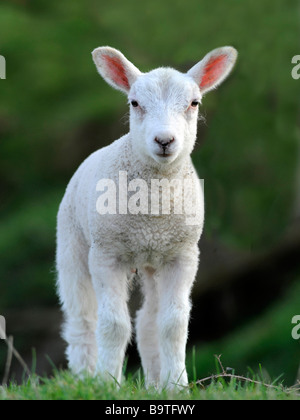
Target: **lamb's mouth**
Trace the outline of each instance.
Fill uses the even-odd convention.
[[[172,157],[173,155],[173,153],[167,153],[163,152],[165,153],[159,153],[155,154],[159,157],[164,158]]]

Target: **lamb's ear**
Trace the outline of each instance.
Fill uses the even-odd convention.
[[[108,47],[99,47],[93,51],[92,55],[98,71],[100,74],[111,86],[128,94],[129,91],[132,85],[135,81],[142,73],[129,61],[126,58],[121,52],[115,49]]]
[[[202,94],[203,94],[216,87],[223,82],[225,78],[229,75],[236,61],[238,53],[233,47],[223,47],[214,50],[209,53],[205,56],[203,60],[196,64],[187,74],[195,80],[199,87]]]

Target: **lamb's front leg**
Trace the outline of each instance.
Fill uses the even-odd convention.
[[[98,325],[96,334],[98,349],[98,361],[95,373],[106,379],[116,379],[119,384],[121,381],[123,364],[126,348],[131,336],[131,322],[127,304],[128,300],[127,280],[126,269],[124,269],[114,260],[94,249],[91,252],[89,262],[94,287],[96,294],[98,305]]]
[[[160,273],[158,283],[159,295],[158,332],[159,338],[161,370],[160,379],[161,387],[173,388],[177,385],[188,386],[188,380],[185,363],[186,353],[186,347],[188,331],[188,326],[191,306],[190,301],[190,293],[197,272],[198,264],[198,249],[195,249],[190,252],[177,258],[174,262],[167,264]]]

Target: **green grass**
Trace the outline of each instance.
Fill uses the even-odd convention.
[[[138,400],[144,399],[153,400],[176,399],[243,400],[247,399],[256,400],[277,400],[300,399],[300,388],[298,392],[293,386],[300,379],[298,371],[300,358],[300,342],[292,339],[291,334],[291,318],[298,312],[299,304],[300,282],[291,287],[285,297],[271,307],[258,318],[221,340],[204,345],[199,344],[192,349],[188,351],[187,366],[191,383],[189,392],[184,391],[175,393],[164,391],[160,393],[153,389],[146,391],[140,370],[125,372],[126,379],[121,388],[117,388],[112,384],[103,384],[99,379],[88,377],[82,380],[77,379],[67,371],[58,371],[54,366],[54,373],[52,378],[42,378],[34,375],[21,386],[11,384],[0,391],[0,399],[53,399],[63,400],[76,399],[91,400],[96,399],[109,400],[113,399]],[[250,379],[224,378],[216,378],[222,371],[221,365],[213,355],[222,353],[221,361],[227,374],[235,374]],[[199,379],[211,378],[200,385]],[[269,385],[274,387],[263,386],[263,383]],[[256,384],[251,381],[256,381],[261,384]],[[1,363],[5,363],[4,358]]]
[[[272,400],[299,399],[300,390],[296,391],[293,386],[297,381],[297,372],[299,367],[300,353],[299,341],[293,340],[291,336],[291,319],[298,312],[299,304],[300,283],[296,282],[282,299],[271,307],[262,315],[241,328],[233,332],[224,339],[204,345],[199,344],[192,349],[188,351],[187,364],[191,385],[189,393],[184,392],[170,393],[163,390],[160,394],[154,389],[147,391],[144,386],[141,370],[125,372],[126,379],[119,390],[111,384],[102,384],[97,378],[87,378],[83,381],[77,379],[68,372],[58,371],[54,366],[54,373],[52,378],[41,378],[33,374],[31,379],[18,386],[12,383],[6,388],[0,390],[0,399],[56,399],[60,400],[77,399],[89,400],[98,399],[108,400],[113,399],[139,400],[144,399],[208,399],[212,400],[225,399],[229,400],[250,399]],[[226,372],[247,377],[250,381],[226,378],[217,379],[213,376],[221,373],[221,366],[213,355],[223,353],[221,360]],[[204,387],[196,384],[199,380],[208,377],[212,379],[203,383]],[[270,388],[263,385],[255,384],[251,381],[257,381],[261,383],[272,384],[276,388]],[[0,364],[6,363],[4,358]],[[33,373],[35,364],[33,359]]]
[[[12,384],[7,387],[0,388],[0,400],[300,400],[300,391],[295,388],[284,388],[280,384],[267,386],[262,383],[258,384],[250,382],[240,381],[234,378],[228,382],[223,378],[217,380],[213,380],[205,387],[197,385],[195,382],[190,383],[189,388],[173,391],[162,390],[160,392],[155,389],[146,390],[140,372],[129,378],[119,387],[113,383],[104,383],[97,378],[87,377],[83,379],[79,379],[75,377],[67,371],[57,371],[52,379],[33,377],[20,386]],[[258,377],[253,378],[259,381]]]
[[[126,372],[126,380],[120,389],[116,388],[112,385],[104,385],[96,378],[87,378],[83,381],[77,379],[68,372],[57,371],[54,366],[54,374],[52,378],[41,378],[34,375],[20,387],[12,384],[0,391],[0,399],[108,399],[127,399],[131,400],[148,399],[256,399],[299,399],[300,389],[297,393],[292,387],[299,380],[300,342],[292,339],[291,334],[292,325],[291,320],[294,315],[299,312],[299,305],[300,283],[296,282],[283,297],[263,314],[221,340],[203,345],[199,344],[188,351],[187,366],[191,383],[190,393],[183,392],[175,394],[164,391],[160,393],[154,390],[146,391],[143,384],[143,380],[140,370]],[[217,380],[212,376],[220,374],[221,368],[213,354],[222,354],[221,359],[227,373],[235,373],[256,381],[275,385],[276,389],[233,378],[230,382],[228,377]],[[201,378],[212,377],[212,379],[203,383],[206,388],[195,385]],[[2,352],[1,367],[5,364],[5,352]],[[32,372],[35,372],[35,357],[33,357]]]
[[[260,373],[259,365],[262,365],[265,378],[274,379],[281,376],[286,386],[290,386],[300,379],[300,340],[294,340],[291,335],[292,327],[291,321],[294,315],[300,312],[299,302],[300,290],[300,283],[298,279],[283,296],[261,314],[224,337],[209,343],[201,344],[197,344],[195,352],[190,352],[187,361],[187,368],[191,375],[195,368],[197,372],[192,376],[203,377],[208,376],[216,369],[212,354],[222,354],[222,358],[224,365],[234,368],[239,374],[246,375],[249,370]]]

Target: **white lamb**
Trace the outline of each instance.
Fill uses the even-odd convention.
[[[86,372],[121,381],[125,351],[132,334],[132,327],[128,308],[129,286],[134,272],[140,280],[144,296],[144,302],[136,317],[136,338],[147,385],[171,387],[188,384],[185,360],[190,310],[190,293],[198,268],[198,243],[203,229],[204,213],[203,192],[190,157],[196,141],[198,110],[203,94],[220,84],[231,71],[237,57],[237,51],[230,46],[214,50],[185,74],[170,68],[160,68],[143,74],[118,51],[109,47],[100,47],[93,52],[93,57],[99,73],[112,86],[127,94],[130,105],[130,132],[109,146],[95,152],[81,165],[69,184],[58,214],[57,251],[58,291],[65,316],[64,337],[68,344],[67,355],[69,366],[75,374]],[[186,199],[197,198],[198,207],[193,225],[186,222],[190,212],[187,204],[181,213],[174,210],[177,190],[172,188],[169,196],[171,212],[139,211],[128,212],[128,201],[135,191],[140,200],[135,197],[137,210],[143,198],[138,191],[141,186],[149,186],[149,199],[163,200],[165,192],[160,188],[152,193],[153,180],[167,180],[174,187],[174,180],[183,181],[193,179],[192,188],[186,195]],[[116,214],[99,210],[101,180],[109,180],[114,186]],[[120,174],[127,174],[128,190],[120,185]]]

